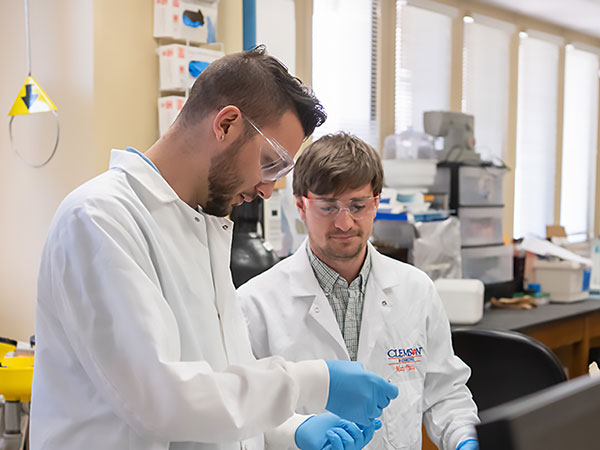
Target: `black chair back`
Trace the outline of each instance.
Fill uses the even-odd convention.
[[[518,332],[477,329],[457,329],[452,332],[452,336],[455,354],[461,358],[472,370],[472,374],[467,384],[480,411],[546,388],[566,380],[566,376],[560,360],[549,348],[535,339]]]

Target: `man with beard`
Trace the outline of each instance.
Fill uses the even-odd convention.
[[[104,449],[155,450],[170,449],[250,450],[262,448],[265,442],[273,449],[297,446],[304,450],[360,450],[381,424],[376,418],[397,394],[396,387],[356,363],[316,360],[293,364],[278,357],[257,361],[253,358],[241,310],[236,302],[229,266],[232,223],[225,217],[237,203],[271,195],[275,181],[293,168],[293,157],[304,139],[325,120],[325,114],[315,95],[261,47],[251,51],[230,55],[212,63],[196,81],[185,105],[171,129],[143,154],[132,148],[111,153],[111,169],[74,190],[61,204],[51,225],[40,267],[36,321],[36,351],[31,414],[31,449]],[[324,408],[331,412],[308,417],[295,414],[296,409],[318,412]]]
[[[382,415],[383,428],[374,438],[369,448],[421,450],[421,429],[423,421],[433,442],[442,450],[478,449],[474,425],[478,422],[476,406],[466,385],[471,370],[453,353],[449,323],[433,283],[421,270],[379,254],[369,242],[383,181],[383,171],[380,157],[374,149],[355,136],[340,133],[322,137],[306,148],[298,159],[294,169],[293,186],[297,209],[308,230],[308,238],[294,254],[240,287],[238,293],[248,323],[253,351],[257,358],[278,355],[294,362],[317,358],[361,361],[367,368],[396,384],[400,392],[398,399]]]

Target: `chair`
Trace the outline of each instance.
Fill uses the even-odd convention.
[[[560,360],[549,348],[535,339],[518,332],[463,328],[454,330],[452,336],[455,354],[461,358],[472,370],[472,374],[467,384],[480,411],[543,389],[566,380],[566,376]]]

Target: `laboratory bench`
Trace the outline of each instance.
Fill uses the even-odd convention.
[[[486,308],[482,320],[474,325],[465,326],[453,325],[452,329],[461,328],[488,329],[517,331],[535,338],[553,350],[561,360],[570,379],[588,373],[589,348],[600,345],[600,296],[595,295],[586,300],[570,303],[550,303],[527,310]]]

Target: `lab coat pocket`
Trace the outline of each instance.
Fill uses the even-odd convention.
[[[390,381],[398,387],[399,391],[398,397],[390,403],[388,407],[384,409],[382,417],[388,441],[391,446],[396,449],[408,449],[420,439],[422,416],[422,408],[423,382],[417,371],[410,373],[403,372],[395,373],[390,377]]]

